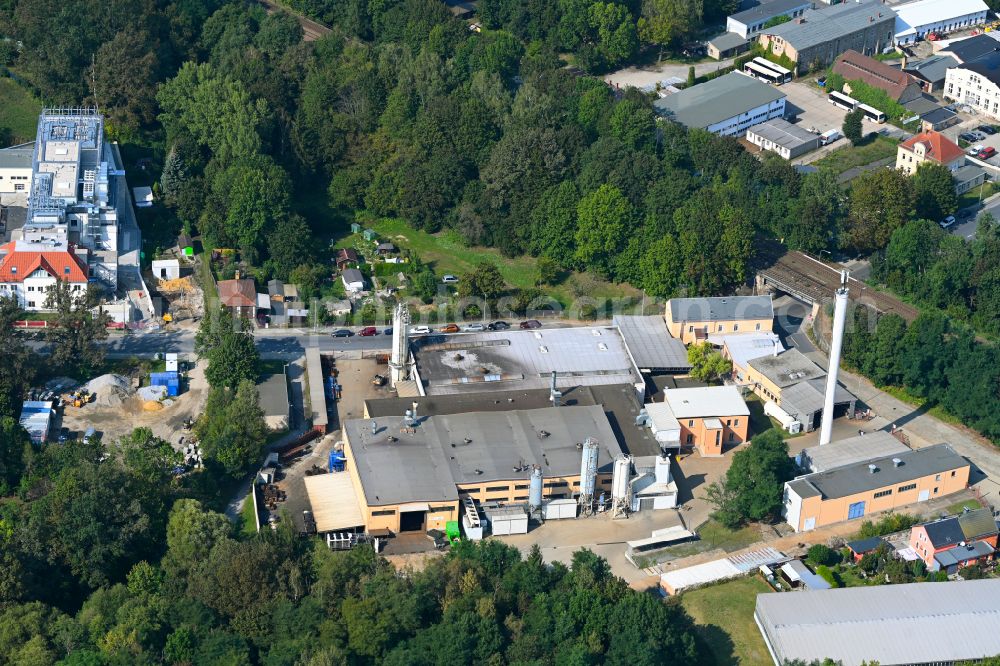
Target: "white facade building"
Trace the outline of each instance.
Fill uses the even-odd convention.
[[[16,296],[20,306],[26,311],[45,311],[49,291],[60,281],[69,282],[71,291],[83,298],[87,292],[88,282],[87,250],[75,248],[71,245],[56,242],[46,243],[31,242],[20,240],[0,246],[0,297]]]
[[[945,34],[985,23],[988,11],[986,3],[981,0],[916,0],[918,1],[892,6],[897,15],[895,27],[895,44],[900,45],[911,44],[926,38],[929,32]]]
[[[943,93],[945,98],[969,105],[979,113],[1000,120],[1000,52],[994,52],[975,60],[947,70]]]
[[[25,205],[31,184],[33,147],[29,146],[18,146],[0,150],[0,205]]]

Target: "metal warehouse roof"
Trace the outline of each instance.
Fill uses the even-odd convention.
[[[681,419],[726,416],[749,416],[749,409],[740,394],[740,390],[734,385],[705,387],[669,389],[664,392],[664,403],[668,404],[676,418]]]
[[[798,51],[841,38],[869,27],[873,22],[895,19],[896,13],[885,5],[873,2],[854,2],[822,7],[814,10],[807,10],[800,20],[795,20],[767,29],[764,33],[781,37]]]
[[[945,2],[938,0],[916,0],[918,1],[895,5],[892,9],[897,13],[896,30],[897,34],[915,31],[919,28],[935,24],[964,16],[988,12],[988,7],[983,0],[949,0]]]
[[[756,80],[739,72],[732,72],[710,81],[687,88],[654,102],[654,107],[661,113],[673,120],[688,127],[705,128],[753,109],[785,98],[787,96],[770,85]]]
[[[696,298],[677,298],[669,300],[669,310],[672,322],[733,321],[763,319],[773,319],[774,315],[771,296],[739,296]]]
[[[485,412],[441,415],[422,418],[412,433],[404,431],[404,419],[400,417],[348,420],[344,425],[353,463],[361,481],[367,503],[372,506],[418,501],[445,501],[458,499],[457,484],[528,479],[530,465],[539,464],[546,477],[579,475],[581,464],[580,444],[592,436],[599,444],[598,471],[610,473],[613,462],[622,452],[601,406],[577,406],[501,412]],[[524,472],[513,471],[524,466]],[[372,432],[374,422],[377,433]]]
[[[813,472],[825,471],[878,457],[891,456],[910,451],[910,449],[886,431],[875,431],[862,436],[856,436],[824,445],[806,448],[800,453],[802,464]]]
[[[799,420],[805,421],[810,415],[824,409],[826,377],[800,381],[794,384],[782,388],[779,406],[787,413],[792,416],[797,416]],[[840,405],[854,401],[856,397],[838,383],[834,390],[834,405]]]
[[[629,353],[638,367],[644,370],[663,370],[683,372],[689,371],[692,366],[688,361],[686,347],[681,341],[671,337],[662,316],[640,316],[614,315],[612,324],[617,326],[624,340]]]
[[[781,118],[770,120],[760,124],[750,127],[747,131],[788,149],[793,150],[806,144],[818,142],[819,136]]]
[[[765,593],[757,596],[755,617],[773,654],[780,663],[796,659],[806,661],[829,658],[846,666],[856,666],[867,660],[883,664],[948,663],[1000,654],[1000,603],[1000,578],[969,581],[868,586],[794,593]]]
[[[968,462],[945,443],[889,456],[879,457],[826,471],[800,477],[788,483],[789,487],[802,497],[809,497],[820,493],[824,499],[846,497],[880,488],[894,486],[934,474],[969,466]],[[893,461],[896,457],[902,462],[897,468]],[[875,473],[870,472],[869,464],[876,465]]]
[[[366,525],[358,500],[357,495],[349,474],[341,472],[308,476],[304,478],[306,490],[318,532],[338,531]]]

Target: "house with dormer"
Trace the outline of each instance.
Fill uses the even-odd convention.
[[[87,250],[68,243],[55,241],[40,243],[18,240],[0,246],[0,297],[16,297],[20,306],[27,311],[45,311],[48,292],[60,281],[69,282],[71,291],[82,296],[87,292],[89,273],[88,275]]]

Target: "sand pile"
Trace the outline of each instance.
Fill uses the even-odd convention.
[[[121,376],[113,374],[107,374],[92,379],[86,386],[87,390],[94,395],[94,404],[111,407],[119,406],[131,396],[131,390],[128,380]]]

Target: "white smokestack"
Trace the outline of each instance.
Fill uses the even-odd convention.
[[[832,426],[835,396],[845,326],[848,301],[848,271],[841,271],[841,286],[836,292],[834,318],[829,365],[819,443],[823,445],[830,443],[832,435]]]
[[[390,384],[394,388],[398,382],[409,379],[409,322],[409,313],[405,305],[401,302],[396,305],[393,318],[393,336],[392,347],[389,365],[390,369]]]

